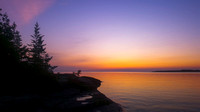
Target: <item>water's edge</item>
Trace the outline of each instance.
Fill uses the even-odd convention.
[[[64,89],[61,91],[55,93],[43,94],[44,95],[36,94],[30,94],[14,96],[0,96],[0,111],[3,112],[23,111],[42,112],[124,112],[124,111],[121,105],[116,103],[107,97],[102,93],[96,89],[101,85],[99,85],[100,81],[97,79],[90,77],[82,77],[72,76],[65,74],[60,74],[61,76],[59,80],[60,83]]]

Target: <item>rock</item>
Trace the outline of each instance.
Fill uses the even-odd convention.
[[[59,80],[61,84],[64,88],[69,87],[69,86],[78,88],[84,90],[96,90],[99,86],[100,88],[101,82],[101,81],[97,79],[91,77],[87,77],[85,76],[79,77],[75,75],[71,74],[59,74]]]
[[[65,83],[65,85],[63,85],[63,90],[55,93],[43,94],[30,94],[19,96],[0,96],[0,112],[14,112],[18,111],[37,112],[122,112],[123,110],[121,106],[108,98],[103,94],[96,89],[101,85],[101,81],[97,79],[89,77],[78,77],[74,75],[64,75],[60,81],[62,82],[60,83]]]
[[[99,86],[100,88],[101,82],[101,81],[97,79],[90,77],[82,76],[84,77],[79,77],[72,80],[72,84],[75,85],[81,89],[88,90],[96,90]]]

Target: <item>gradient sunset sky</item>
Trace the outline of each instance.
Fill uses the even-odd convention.
[[[24,44],[30,43],[31,36],[33,32],[34,23],[38,22],[41,28],[41,33],[45,35],[44,39],[45,41],[48,53],[54,57],[51,63],[58,66],[57,71],[74,71],[78,69],[87,70],[125,70],[146,71],[156,69],[183,69],[187,68],[192,69],[200,69],[200,0],[0,0],[0,8],[7,13],[11,20],[16,22],[18,29],[21,33]]]

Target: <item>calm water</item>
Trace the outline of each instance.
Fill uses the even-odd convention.
[[[200,73],[164,73],[142,72],[115,72],[117,73],[111,72],[91,72],[89,73],[84,73],[81,75],[94,77],[101,80],[103,82],[99,90],[107,96],[116,102],[120,104],[125,108],[127,112],[200,112]]]

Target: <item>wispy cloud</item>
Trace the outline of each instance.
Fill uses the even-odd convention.
[[[43,12],[53,4],[56,0],[4,0],[2,1],[0,6],[7,12],[8,12],[9,16],[14,17],[14,19],[18,21],[23,24],[25,24],[29,22],[35,17],[42,13]]]

